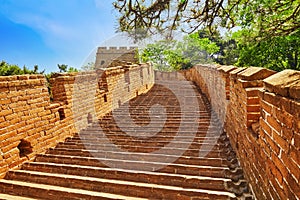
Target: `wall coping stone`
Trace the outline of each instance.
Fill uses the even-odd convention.
[[[231,78],[236,78],[238,73],[240,73],[244,71],[245,69],[246,71],[246,67],[242,67],[244,68],[237,68],[232,71],[229,72]]]
[[[263,80],[264,86],[267,91],[275,93],[285,97],[289,97],[295,99],[300,99],[300,71],[290,70],[286,70],[282,71],[271,76]]]
[[[45,76],[41,74],[26,74],[24,75],[20,75],[4,76],[0,76],[0,81],[13,81],[22,80],[37,79],[45,78]]]
[[[223,66],[219,65],[207,64],[198,64],[196,65],[195,66],[195,67],[199,67],[203,68],[203,67],[211,69],[215,69],[214,70],[219,68]]]
[[[264,68],[258,67],[248,67],[250,68],[245,68],[247,69],[237,74],[237,77],[243,80],[251,81],[254,80],[262,80],[276,73],[275,71]]]
[[[228,66],[222,66],[218,68],[218,70],[225,73],[229,73],[231,71],[235,70],[237,67],[230,65]]]

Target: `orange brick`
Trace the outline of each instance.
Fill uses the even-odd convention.
[[[283,137],[279,135],[276,131],[272,131],[273,140],[286,152],[290,151],[289,150],[289,144],[286,140],[282,138]]]
[[[247,120],[251,120],[258,121],[259,117],[260,117],[260,113],[254,113],[250,112],[248,113],[247,114]]]
[[[275,165],[279,170],[281,173],[283,177],[287,177],[287,176],[289,172],[287,168],[279,158],[279,156],[274,154],[272,154],[272,159]]]
[[[271,136],[271,131],[272,133],[271,127],[268,125],[270,124],[268,124],[262,119],[260,119],[260,125],[261,127],[266,133],[267,134],[270,136]]]
[[[271,127],[280,134],[282,130],[282,128],[279,122],[275,120],[273,116],[268,116],[267,119],[267,121],[270,126]]]
[[[10,109],[11,110],[1,110],[0,112],[0,116],[4,116],[4,117],[13,113],[14,112]],[[1,104],[1,103],[0,102],[0,104]]]
[[[283,162],[287,167],[291,175],[292,174],[294,176],[297,181],[299,181],[300,179],[300,169],[296,164],[295,162],[290,159],[289,155],[284,152],[281,153],[281,158]]]
[[[251,97],[247,98],[247,105],[259,105],[260,102],[258,97]]]
[[[260,112],[260,106],[258,105],[247,105],[247,112]]]
[[[265,135],[265,140],[266,138],[267,143],[270,147],[272,152],[276,155],[279,155],[280,149],[280,148],[277,144],[272,138],[271,140],[271,137],[267,135]]]

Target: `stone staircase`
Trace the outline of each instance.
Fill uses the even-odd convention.
[[[45,153],[37,156],[34,161],[23,164],[21,170],[10,170],[4,179],[0,180],[0,199],[19,199],[23,200],[34,199],[160,199],[191,199],[195,200],[212,199],[253,199],[240,167],[225,133],[219,134],[217,130],[218,122],[207,101],[190,82],[184,81],[179,82],[165,81],[156,84],[147,94],[142,94],[92,124],[73,137],[67,139]],[[198,101],[199,107],[195,108],[195,104],[193,98]],[[179,94],[185,96],[178,99]]]

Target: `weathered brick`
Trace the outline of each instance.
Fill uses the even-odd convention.
[[[267,135],[265,136],[265,140],[266,140],[268,145],[270,146],[271,150],[275,155],[279,155],[280,150],[280,146],[278,146],[278,143],[272,139],[269,135]]]
[[[248,105],[247,108],[247,112],[260,112],[260,106],[258,105]]]
[[[272,132],[270,125],[269,127],[269,123],[268,125],[263,119],[260,119],[260,125],[263,130],[270,136],[271,136],[271,130]]]
[[[277,130],[278,134],[281,134],[282,128],[281,124],[275,119],[274,118],[273,116],[268,116],[267,119],[267,121],[271,128],[273,128],[276,132]]]
[[[281,98],[273,93],[265,92],[264,95],[263,100],[264,100],[269,103],[273,105],[273,106],[280,107],[280,102]]]
[[[296,179],[298,182],[300,179],[300,169],[298,165],[297,167],[297,164],[291,160],[288,154],[284,152],[281,153],[281,158],[283,162],[287,167],[287,169],[288,169],[290,173],[288,174],[290,175],[292,174],[295,180]]]
[[[259,98],[257,97],[251,97],[247,98],[247,105],[259,105]]]
[[[275,165],[279,170],[281,173],[284,179],[285,176],[286,178],[289,172],[285,165],[283,163],[279,158],[279,156],[275,154],[272,154],[272,159]]]
[[[1,110],[0,112],[0,116],[6,117],[7,115],[11,115],[13,112],[14,111],[10,109],[8,110]]]
[[[286,152],[288,152],[289,148],[289,144],[286,140],[282,138],[283,137],[276,132],[277,131],[272,131],[273,140]]]
[[[291,147],[290,150],[289,154],[295,163],[299,166],[300,166],[300,152],[298,150],[297,151],[295,147]]]

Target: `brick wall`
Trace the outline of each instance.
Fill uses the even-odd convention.
[[[299,185],[300,175],[300,104],[300,71],[286,70],[279,73],[266,69],[253,67],[247,68],[237,68],[230,66],[208,66],[198,65],[191,69],[182,72],[187,79],[195,82],[207,96],[220,118],[225,114],[225,130],[229,136],[231,142],[236,151],[246,176],[250,183],[254,193],[258,199],[300,199],[300,189]]]
[[[28,75],[0,77],[0,152],[0,177],[3,177],[8,170],[13,168],[17,168],[24,162],[33,158],[38,153],[44,152],[49,148],[54,146],[61,141],[77,132],[102,115],[111,111],[111,109],[141,93],[148,91],[153,86],[154,80],[154,73],[151,66],[147,64],[109,68],[95,72],[87,72],[67,74],[55,74],[50,80],[52,87],[53,100],[51,103],[46,80],[43,75]],[[121,100],[114,105],[113,99]]]

